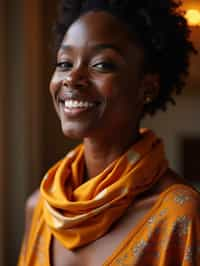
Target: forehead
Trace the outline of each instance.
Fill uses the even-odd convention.
[[[120,20],[108,13],[103,11],[92,11],[82,16],[71,25],[65,35],[62,44],[64,46],[66,45],[76,47],[88,46],[98,44],[107,43],[112,44],[121,49],[125,49],[127,50],[130,46],[140,48],[138,44],[130,33],[126,27]]]

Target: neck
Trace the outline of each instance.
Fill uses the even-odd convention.
[[[85,138],[84,141],[84,152],[85,160],[86,174],[86,178],[89,179],[96,176],[104,170],[107,166],[121,155],[131,146],[138,140],[139,136],[139,131],[137,130],[133,130],[135,131],[124,132],[127,134],[121,133],[119,136],[114,134],[110,136],[108,136],[101,138]]]

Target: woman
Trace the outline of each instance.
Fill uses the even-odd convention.
[[[163,143],[154,133],[147,129],[140,129],[141,118],[146,114],[153,114],[159,109],[165,109],[168,102],[173,102],[172,92],[181,92],[188,69],[189,55],[196,51],[189,39],[189,31],[182,14],[177,8],[181,5],[172,0],[100,1],[90,1],[66,0],[61,2],[61,11],[56,29],[58,43],[57,64],[50,85],[50,91],[56,111],[61,122],[62,130],[66,137],[80,139],[84,142],[70,152],[47,172],[41,184],[40,191],[33,195],[28,201],[25,237],[19,265],[33,266],[52,265],[56,266],[79,265],[84,266],[113,265],[161,266],[200,265],[200,231],[199,194],[189,186],[170,169],[164,153]]]

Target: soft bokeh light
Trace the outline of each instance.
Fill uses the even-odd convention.
[[[185,17],[186,17],[187,20],[189,25],[192,26],[200,26],[200,11],[196,9],[189,9],[186,13]]]

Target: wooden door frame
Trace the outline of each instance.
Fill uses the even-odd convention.
[[[26,104],[28,129],[27,130],[27,139],[28,143],[27,150],[28,148],[27,154],[29,159],[29,163],[28,168],[31,174],[27,181],[27,194],[29,194],[32,190],[38,186],[38,183],[41,177],[42,162],[43,150],[42,137],[43,115],[42,116],[43,109],[42,105],[43,99],[43,75],[44,59],[42,54],[43,40],[42,33],[43,29],[42,14],[42,1],[38,0],[31,1],[23,0],[23,21],[24,43],[24,80]]]
[[[7,40],[7,32],[6,27],[7,11],[6,0],[1,0],[0,17],[0,40],[1,38],[0,47],[0,81],[1,79],[0,88],[0,265],[4,265],[4,248],[5,250],[4,242],[5,238],[4,234],[5,220],[5,189],[6,167],[6,141],[7,143],[6,136],[6,114],[5,110],[6,102],[6,76],[7,70],[6,72],[7,60],[6,56],[7,52],[6,50],[7,44],[6,46]]]

